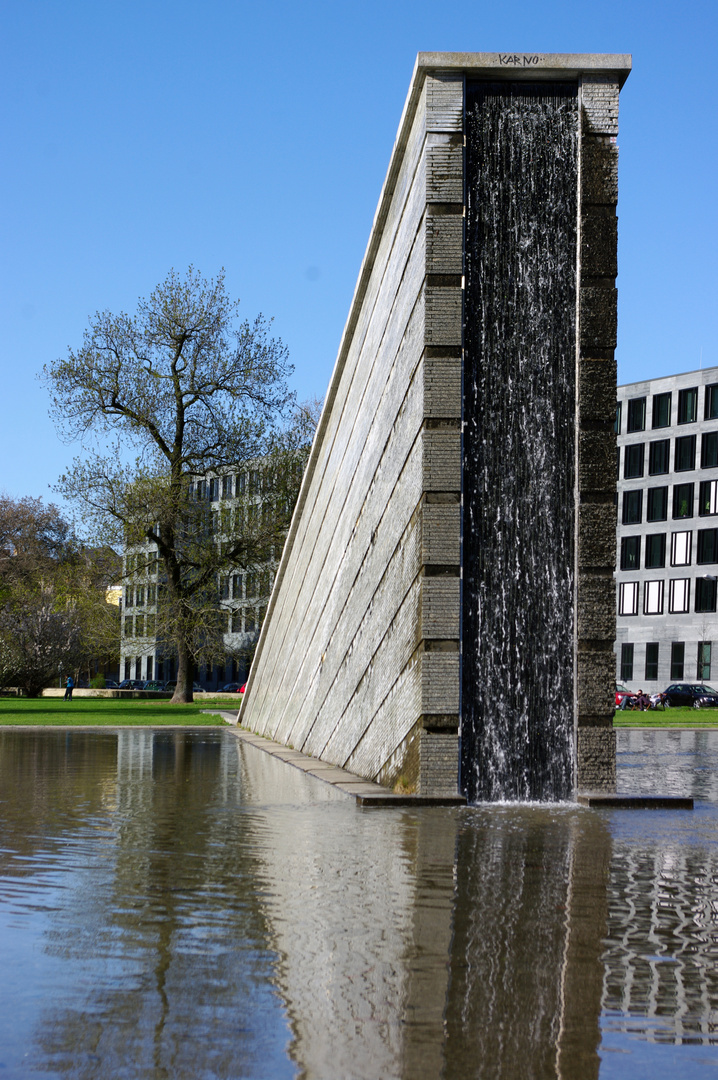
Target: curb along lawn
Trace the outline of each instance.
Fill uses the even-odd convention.
[[[78,698],[69,703],[60,698],[0,698],[0,726],[77,726],[156,726],[175,725],[198,726],[225,726],[225,722],[220,715],[203,715],[201,710],[209,708],[223,708],[231,711],[226,701],[206,700],[187,705],[170,705],[168,701],[106,699],[96,698]]]
[[[614,728],[630,727],[653,728],[704,728],[718,727],[718,708],[695,709],[688,707],[653,710],[617,711],[614,717]]]

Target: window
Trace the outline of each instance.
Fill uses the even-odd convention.
[[[133,607],[133,596],[134,590],[130,587],[125,588],[125,608]]]
[[[620,566],[621,570],[636,570],[640,569],[640,546],[641,540],[640,536],[622,537],[621,544],[621,555]]]
[[[701,468],[712,468],[718,466],[718,430],[711,432],[703,432],[701,440]]]
[[[695,435],[691,435],[677,438],[675,444],[675,460],[674,465],[675,471],[688,471],[695,468],[696,445],[696,439]]]
[[[639,587],[637,582],[632,582],[628,583],[621,583],[618,590],[619,598],[619,614],[629,616],[638,614],[638,593]]]
[[[220,483],[219,478],[212,478],[209,482],[209,497],[210,501],[216,501],[219,499],[219,495]]]
[[[242,599],[243,583],[243,574],[238,574],[233,576],[232,581],[232,599]]]
[[[633,663],[634,645],[632,644],[622,644],[621,649],[620,678],[622,682],[630,682],[633,678]]]
[[[642,431],[645,429],[646,405],[646,396],[629,400],[627,412],[627,433]]]
[[[708,516],[718,514],[718,481],[704,481],[700,483],[699,496],[699,514],[702,516]]]
[[[135,632],[136,637],[144,637],[144,615],[138,614],[135,620],[136,627]]]
[[[697,678],[701,680],[711,679],[711,642],[698,642],[697,661]]]
[[[222,496],[224,499],[231,498],[233,494],[233,479],[232,475],[225,475],[222,479]]]
[[[695,422],[697,418],[697,398],[698,394],[697,387],[679,391],[678,400],[678,424],[682,424]]]
[[[646,681],[657,681],[658,675],[659,643],[647,643],[646,647],[645,666],[645,677]]]
[[[621,434],[621,422],[622,406],[620,402],[616,405],[616,412],[614,428],[616,434]]]
[[[628,491],[623,493],[623,524],[637,524],[641,523],[642,517],[642,490]]]
[[[142,656],[135,657],[135,679],[140,680],[142,679]]]
[[[672,532],[671,549],[671,566],[681,566],[690,565],[691,561],[691,547],[692,531]]]
[[[666,533],[660,534],[652,534],[646,536],[645,556],[645,565],[646,569],[665,567]]]
[[[628,479],[642,477],[644,468],[644,442],[626,446],[624,453],[624,478]]]
[[[664,584],[663,580],[657,580],[644,582],[644,614],[648,615],[663,614],[664,592]]]
[[[148,655],[146,665],[146,672],[148,680],[152,680],[153,664],[153,657]]]
[[[716,612],[717,591],[718,581],[713,577],[706,576],[696,578],[695,585],[695,612]]]
[[[689,609],[690,583],[690,579],[672,579],[669,584],[669,611],[674,614],[687,613]],[[671,678],[677,678],[672,675]]]
[[[154,614],[148,614],[146,617],[146,637],[154,637],[156,632],[156,618]]]
[[[704,419],[718,419],[718,384],[710,384],[705,387],[704,412]]]
[[[254,609],[248,607],[245,611],[245,631],[248,633],[255,633],[255,614]]]
[[[242,613],[238,610],[232,611],[231,620],[231,633],[242,633]]]
[[[697,564],[703,564],[718,562],[718,529],[708,529],[698,530],[697,537]]]
[[[129,638],[133,637],[134,627],[134,621],[133,616],[126,616],[124,620],[124,636]]]
[[[671,402],[672,396],[671,392],[654,395],[653,399],[652,428],[662,428],[670,426],[671,412]]]
[[[675,485],[673,489],[673,519],[693,517],[693,491],[694,485],[691,483]]]
[[[224,600],[229,599],[230,589],[230,579],[226,576],[222,576],[220,579],[220,599]]]
[[[679,681],[683,680],[684,674],[684,660],[685,646],[683,642],[671,642],[671,666],[670,677],[671,681]]]
[[[654,441],[649,444],[649,474],[652,475],[664,474],[669,472],[670,446],[670,439]]]
[[[668,487],[648,488],[647,497],[647,521],[663,521],[667,519]]]
[[[156,603],[156,584],[149,584],[147,588],[147,604],[152,605]]]
[[[145,595],[143,586],[137,586],[136,591],[136,605],[140,606],[144,605],[144,595]]]

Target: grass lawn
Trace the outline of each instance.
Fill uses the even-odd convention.
[[[626,711],[616,711],[614,719],[614,727],[694,728],[699,727],[718,727],[718,708],[695,709],[688,707],[668,708],[664,710]]]
[[[202,715],[201,710],[208,708],[231,708],[232,702],[214,700],[205,700],[188,705],[172,705],[166,700],[137,699],[133,700],[90,698],[77,698],[67,703],[61,698],[40,698],[36,699],[4,697],[0,699],[0,726],[35,725],[53,726],[74,725],[102,726],[203,725],[224,725],[223,717]]]

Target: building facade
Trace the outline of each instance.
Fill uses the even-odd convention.
[[[707,369],[619,386],[617,410],[617,629],[616,648],[617,680],[632,690],[660,691],[674,681],[709,682],[718,676],[712,645],[718,643],[717,602],[718,568],[718,366]]]
[[[171,641],[162,641],[158,609],[164,584],[156,546],[148,543],[127,550],[124,554],[122,600],[120,678],[125,679],[172,681],[177,675],[177,660]],[[254,645],[259,635],[274,577],[274,556],[258,565],[221,574],[217,580],[216,603],[223,630],[224,655],[219,655],[197,666],[194,679],[203,689],[215,690],[230,682],[246,682]],[[263,510],[261,491],[261,470],[254,469],[196,481],[190,485],[191,498],[208,502],[210,542],[225,545],[239,528],[253,527],[253,519],[260,520]]]

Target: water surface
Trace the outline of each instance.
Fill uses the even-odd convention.
[[[695,812],[596,811],[568,806],[490,806],[456,809],[362,810],[344,795],[218,730],[71,732],[0,731],[0,1078],[354,1078],[675,1077],[712,1077],[718,1071],[718,732],[619,732],[620,789],[692,793],[699,800]]]

